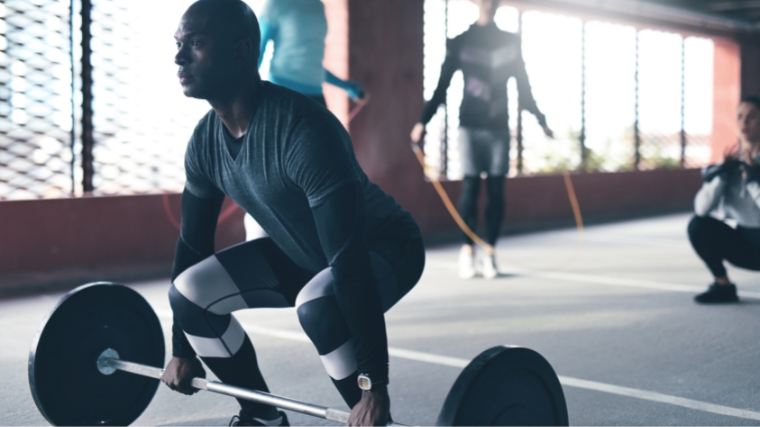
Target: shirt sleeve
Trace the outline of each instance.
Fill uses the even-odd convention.
[[[196,131],[188,144],[185,156],[185,166],[186,180],[185,189],[197,197],[202,198],[211,198],[218,197],[221,192],[208,177],[206,170],[203,165],[209,163],[202,157],[202,151],[199,147],[201,140]]]
[[[452,78],[454,74],[460,67],[456,39],[449,39],[447,42],[446,56],[441,68],[441,72],[437,86],[431,98],[427,103],[420,119],[420,123],[427,124],[435,114],[439,106],[446,102],[446,94]]]
[[[198,198],[185,188],[182,198],[182,215],[180,235],[177,242],[171,278],[172,283],[183,271],[214,253],[214,239],[218,217],[224,197],[221,192],[211,198]],[[172,328],[172,353],[174,357],[187,358],[195,357],[195,353],[175,318]]]
[[[363,88],[357,83],[351,80],[343,80],[336,76],[328,70],[325,71],[324,81],[327,83],[342,89],[346,91],[349,97],[354,100],[358,99],[363,97],[364,93]]]
[[[321,245],[330,266],[333,278],[333,287],[340,311],[345,318],[353,340],[353,347],[356,357],[358,372],[369,376],[375,384],[388,384],[388,359],[387,336],[378,284],[373,272],[370,256],[365,237],[365,203],[361,185],[357,182],[331,192],[320,205],[312,209]]]
[[[707,216],[717,208],[723,196],[726,185],[726,181],[722,177],[718,176],[708,182],[705,182],[697,194],[694,201],[694,207],[696,215],[701,216]]]
[[[531,87],[526,69],[525,63],[522,55],[521,40],[518,36],[517,40],[518,46],[518,55],[514,78],[515,76],[518,93],[518,103],[520,107],[534,115],[541,126],[546,126],[546,119],[544,115],[539,109],[533,96]]]
[[[286,141],[283,155],[284,161],[284,173],[295,185],[303,191],[312,207],[319,205],[329,194],[337,189],[359,181],[357,170],[358,166],[349,136],[338,120],[330,112],[311,112],[300,117],[293,126]]]

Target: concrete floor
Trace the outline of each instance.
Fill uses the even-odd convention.
[[[550,361],[562,380],[572,425],[760,425],[760,274],[732,269],[728,270],[740,289],[741,304],[702,307],[692,303],[693,294],[703,290],[711,278],[692,251],[684,234],[689,215],[673,215],[586,228],[580,249],[576,230],[563,230],[508,237],[499,242],[500,268],[507,274],[495,280],[459,280],[456,275],[457,245],[429,249],[426,272],[417,287],[386,315],[390,347],[428,353],[428,361],[391,356],[391,391],[394,419],[406,424],[433,425],[444,399],[461,368],[438,364],[434,355],[451,357],[464,363],[486,348],[500,344],[518,344],[535,349]],[[312,346],[304,340],[293,309],[243,311],[237,315],[254,340],[262,369],[273,392],[325,406],[342,407],[342,402],[324,372]],[[0,361],[0,425],[46,425],[30,396],[26,368],[29,346],[41,319],[62,294],[0,300],[0,327],[3,332]],[[136,425],[225,425],[237,409],[234,399],[205,392],[188,398],[162,387]],[[170,313],[166,295],[168,280],[130,284],[149,299],[162,320],[168,338]],[[325,421],[293,413],[289,415],[293,424],[333,425]]]

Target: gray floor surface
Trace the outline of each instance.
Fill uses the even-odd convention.
[[[689,216],[681,214],[588,227],[580,247],[576,230],[562,230],[506,237],[498,245],[502,277],[490,281],[478,278],[465,281],[456,277],[457,245],[428,249],[428,263],[422,279],[415,289],[386,315],[390,347],[469,360],[488,347],[500,344],[517,344],[535,349],[546,357],[563,380],[571,425],[760,425],[760,274],[730,268],[730,274],[742,293],[742,303],[722,306],[698,306],[691,299],[709,283],[709,275],[688,244],[685,231]],[[342,401],[325,374],[314,348],[307,342],[287,337],[301,332],[294,309],[260,309],[236,314],[253,339],[262,369],[273,392],[318,404],[342,408]],[[42,318],[62,294],[0,300],[0,327],[3,332],[0,361],[0,425],[46,425],[31,398],[27,377],[29,345]],[[391,357],[391,389],[393,416],[399,422],[417,425],[434,425],[443,401],[461,369],[423,361]],[[204,392],[188,398],[162,387],[136,425],[225,425],[236,410],[235,400]],[[166,296],[168,280],[129,284],[149,300],[163,322],[167,339],[170,331],[170,310]],[[303,425],[335,425],[326,421],[290,412],[291,423]]]

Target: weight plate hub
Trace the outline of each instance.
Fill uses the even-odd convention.
[[[567,426],[569,421],[565,399],[558,377],[548,362],[538,353],[527,348],[499,346],[487,350],[471,361],[458,377],[448,395],[438,419],[437,425],[462,426],[511,426],[522,425]]]
[[[160,380],[117,371],[110,375],[104,375],[98,370],[97,361],[105,349],[114,349],[123,359],[152,366],[163,366],[165,354],[164,338],[159,320],[146,300],[134,290],[117,284],[101,282],[82,286],[66,294],[42,322],[31,348],[28,366],[29,383],[34,400],[42,414],[52,425],[128,425],[140,416],[155,395]]]

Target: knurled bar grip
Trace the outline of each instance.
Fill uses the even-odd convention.
[[[201,378],[193,378],[191,384],[194,388],[256,402],[320,418],[342,423],[347,423],[350,414],[348,412],[302,402],[264,392],[251,390]],[[98,360],[98,365],[160,380],[165,370],[153,367],[109,357],[105,357]],[[391,426],[403,426],[403,424],[390,423]]]

